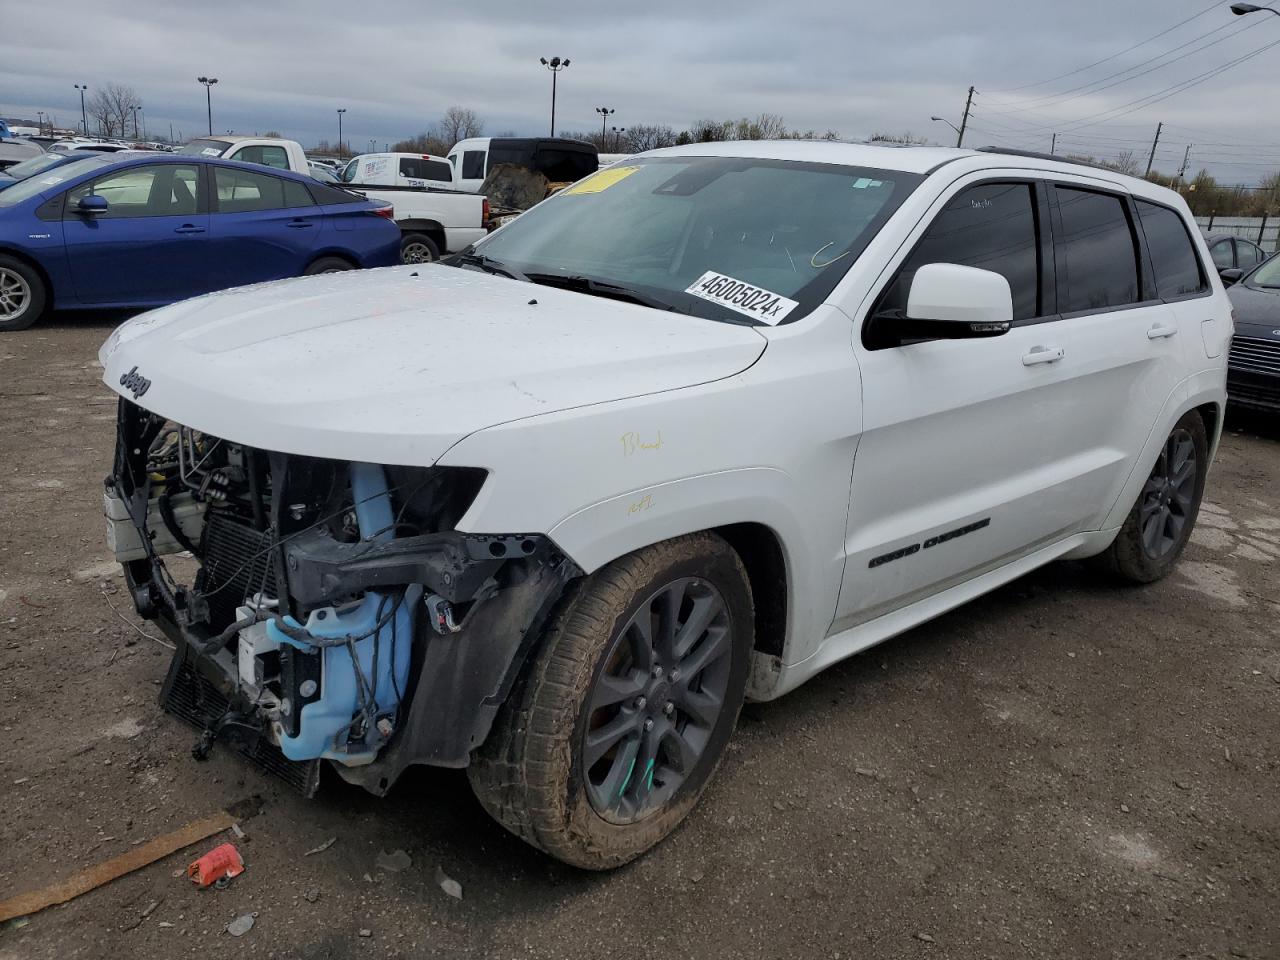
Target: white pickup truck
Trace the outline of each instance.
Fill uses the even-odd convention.
[[[432,262],[447,253],[460,251],[486,236],[489,217],[488,201],[484,196],[447,189],[402,185],[372,187],[358,184],[344,184],[345,188],[394,207],[394,219],[402,231],[401,255],[404,263]],[[310,164],[300,143],[286,139],[228,135],[196,139],[180,149],[180,153],[244,161],[311,175]]]

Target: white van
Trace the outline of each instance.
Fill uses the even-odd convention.
[[[460,140],[449,152],[448,161],[451,166],[454,186],[459,190],[478,191],[490,171],[500,163],[510,163],[543,173],[552,182],[574,182],[594,172],[599,168],[597,149],[587,142],[562,138],[494,138],[482,137]]]
[[[421,187],[453,187],[453,168],[445,158],[427,154],[401,153],[374,153],[357,156],[348,163],[339,176],[343,183],[388,186]]]

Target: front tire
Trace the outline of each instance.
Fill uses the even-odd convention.
[[[33,325],[44,312],[47,300],[47,293],[44,282],[38,272],[25,262],[13,257],[0,255],[0,331],[16,331],[26,329]]]
[[[468,768],[472,788],[483,807],[509,831],[567,864],[595,870],[611,869],[636,858],[671,833],[691,810],[718,765],[743,701],[753,641],[753,610],[749,582],[739,557],[725,541],[711,534],[697,534],[651,546],[613,562],[574,586],[547,628],[541,646],[497,717],[491,734]]]
[[[1197,411],[1188,411],[1175,425],[1160,452],[1149,476],[1115,540],[1097,560],[1106,571],[1124,581],[1145,584],[1161,579],[1170,572],[1182,553],[1194,527],[1203,494],[1208,465],[1208,443],[1204,422]]]

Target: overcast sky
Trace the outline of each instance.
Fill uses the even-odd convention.
[[[904,130],[954,144],[954,134],[929,118],[938,114],[958,124],[969,84],[978,88],[968,145],[999,144],[1047,151],[1053,131],[1060,131],[1059,148],[1106,157],[1131,148],[1145,161],[1158,120],[1166,123],[1155,166],[1174,173],[1192,142],[1192,171],[1205,165],[1223,181],[1249,183],[1280,168],[1280,15],[1231,16],[1225,1],[1211,6],[1204,0],[936,0],[879,4],[826,0],[679,0],[594,5],[490,0],[470,4],[220,0],[212,5],[138,0],[117,4],[75,0],[46,3],[0,0],[0,116],[33,116],[41,109],[65,126],[79,121],[77,83],[127,82],[140,93],[147,129],[167,135],[170,124],[188,138],[206,132],[204,89],[194,79],[201,74],[220,78],[213,92],[213,130],[250,133],[276,129],[307,144],[337,137],[336,108],[345,106],[344,135],[355,151],[419,133],[453,103],[475,109],[490,132],[547,133],[551,79],[538,57],[569,56],[572,65],[560,75],[557,122],[560,131],[598,128],[597,105],[617,108],[610,124],[663,123],[679,129],[700,118],[779,113],[795,128],[838,131],[848,139]],[[1279,45],[1160,102],[1142,102],[1273,42]],[[1127,53],[1124,49],[1203,11],[1189,23]],[[1053,79],[1108,57],[1097,67]]]

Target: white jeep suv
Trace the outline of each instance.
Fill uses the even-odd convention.
[[[162,692],[166,706],[201,729],[198,754],[222,739],[311,792],[323,766],[381,795],[410,764],[467,767],[479,801],[507,828],[555,857],[590,869],[621,865],[659,841],[689,812],[720,760],[744,699],[774,699],[838,661],[1055,559],[1093,557],[1121,579],[1147,583],[1169,572],[1191,533],[1221,425],[1231,308],[1186,206],[1176,194],[1143,181],[1042,156],[801,142],[681,146],[637,156],[577,183],[446,263],[281,281],[198,298],[145,314],[122,326],[101,349],[106,383],[121,395],[115,465],[105,493],[109,535],[138,607],[179,645]]]

